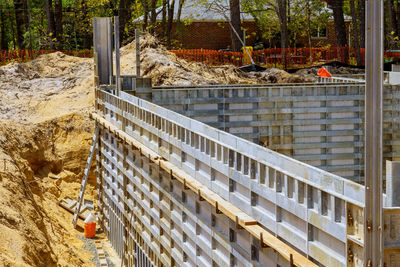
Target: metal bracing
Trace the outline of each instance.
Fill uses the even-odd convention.
[[[119,25],[119,18],[120,17],[116,16],[114,18],[114,40],[115,56],[116,76],[115,85],[116,83],[116,89],[117,95],[120,95],[121,86],[120,79],[120,44]]]
[[[383,0],[368,0],[366,7],[366,84],[365,107],[365,195],[364,224],[366,228],[364,232],[365,236],[364,245],[364,266],[382,266],[383,254],[383,240],[382,235],[383,229],[382,170],[382,142],[383,78]]]

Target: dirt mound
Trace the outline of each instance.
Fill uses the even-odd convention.
[[[327,69],[330,73],[334,75],[337,74],[362,74],[365,72],[364,69],[354,68],[342,66],[324,66],[322,64],[322,66],[318,66],[314,67],[301,69],[296,71],[295,74],[305,77],[308,76],[316,76],[318,72],[319,69],[323,66],[323,67]]]
[[[316,80],[316,76],[314,75],[296,74],[290,74],[285,71],[279,69],[273,68],[269,69],[265,70],[267,71],[259,72],[249,73],[249,76],[252,76],[259,80],[267,81],[270,83],[302,83],[315,82]]]
[[[35,123],[45,121],[78,111],[92,107],[94,102],[93,85],[93,74],[92,59],[88,59],[68,56],[60,52],[43,55],[32,61],[27,63],[13,63],[0,68],[0,93],[3,97],[0,98],[0,119],[5,119],[20,122]]]
[[[190,62],[179,58],[174,54],[170,52],[153,36],[147,34],[140,39],[141,63],[142,75],[146,77],[151,77],[154,85],[196,85],[219,84],[246,84],[269,83],[304,82],[310,81],[298,75],[293,75],[283,71],[277,71],[253,72],[245,73],[238,70],[233,65],[229,65],[216,67],[210,67],[202,63],[194,62]],[[121,49],[121,69],[123,74],[136,74],[136,69],[135,65],[136,61],[135,46],[135,42],[132,42]]]

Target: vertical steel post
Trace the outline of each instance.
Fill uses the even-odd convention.
[[[139,29],[135,29],[135,35],[136,53],[136,77],[140,78],[140,47],[139,36],[140,34]]]
[[[116,86],[116,92],[118,97],[120,94],[120,60],[119,41],[120,43],[119,36],[119,18],[120,17],[116,16],[114,18],[114,42],[115,52],[115,56],[116,62],[115,60],[116,70],[116,82],[115,80]]]
[[[94,54],[97,55],[97,68],[96,68],[98,79],[98,85],[108,85],[112,83],[113,70],[112,69],[112,31],[111,18],[104,18],[95,17],[93,20],[93,40]]]
[[[382,201],[382,112],[383,76],[383,0],[367,0],[366,13],[366,83],[365,108],[365,170],[365,199],[364,224],[365,228],[364,251],[364,266],[382,266],[383,253],[382,226],[383,222]]]

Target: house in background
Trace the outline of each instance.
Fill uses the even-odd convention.
[[[216,11],[207,9],[204,5],[196,4],[196,1],[190,0],[186,0],[182,9],[181,18],[181,22],[178,27],[175,20],[172,26],[172,32],[175,33],[173,37],[176,42],[172,45],[176,48],[195,49],[211,49],[215,50],[226,49],[231,46],[231,39],[230,26],[222,14]],[[274,40],[274,44],[269,44],[268,40],[262,40],[260,31],[253,17],[249,14],[241,13],[241,23],[246,32],[246,44],[251,46],[261,40],[268,45],[279,47],[279,40]],[[336,40],[333,20],[329,20],[325,28],[320,28],[313,32],[312,41],[312,46],[336,46]],[[157,20],[161,25],[162,15],[162,7],[157,8]],[[305,38],[299,41],[301,45],[297,47],[303,47],[308,46],[308,40]],[[177,17],[178,9],[178,4],[175,4],[174,10],[174,20]],[[346,31],[349,32],[350,24],[350,20],[346,19]],[[134,20],[141,23],[143,16]]]

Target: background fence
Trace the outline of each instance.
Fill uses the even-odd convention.
[[[65,54],[73,56],[82,57],[86,57],[88,58],[93,57],[93,51],[91,50],[0,50],[0,65],[4,65],[8,63],[13,61],[24,62],[35,59],[36,58],[41,55],[46,54],[47,54],[59,51]]]
[[[256,64],[285,69],[304,67],[313,65],[317,63],[322,63],[334,61],[338,61],[342,63],[353,65],[357,65],[355,49],[347,47],[325,47],[323,48],[271,48],[260,50],[250,52]],[[211,65],[215,65],[232,64],[236,66],[246,65],[246,53],[238,52],[222,51],[198,49],[184,49],[180,50],[171,50],[179,57],[191,61],[202,62]],[[400,51],[385,51],[384,53],[385,61],[392,61],[400,58]],[[360,49],[360,53],[362,60],[362,64],[365,65],[365,49]]]
[[[286,69],[305,67],[314,65],[318,63],[324,63],[333,61],[337,61],[352,65],[356,65],[356,54],[354,49],[347,47],[326,47],[322,48],[271,48],[260,50],[250,52],[256,64],[277,68]],[[237,66],[241,66],[250,63],[246,53],[238,52],[210,50],[204,49],[184,49],[180,50],[170,50],[179,57],[189,61],[202,62],[211,66],[230,64]],[[55,52],[59,50],[0,50],[0,65],[4,65],[12,61],[16,61],[23,62],[34,59],[40,55]],[[60,50],[62,52],[68,55],[83,57],[93,57],[93,50]],[[385,51],[384,54],[385,61],[392,61],[400,58],[400,51]],[[365,53],[365,49],[360,49],[360,53],[364,63]]]

